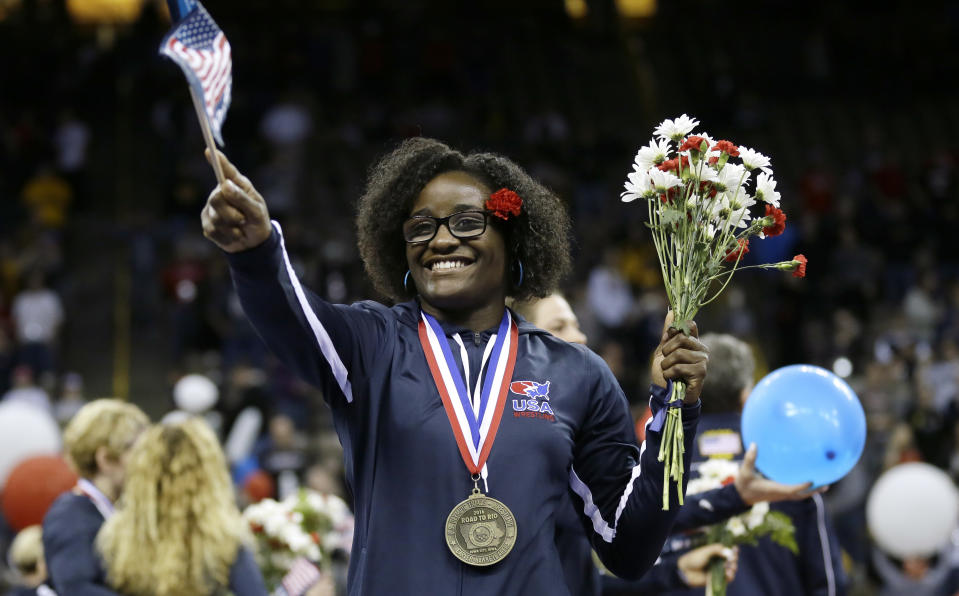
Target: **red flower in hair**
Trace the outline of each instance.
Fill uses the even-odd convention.
[[[793,271],[793,276],[799,278],[805,277],[806,273],[806,268],[808,260],[803,254],[799,254],[793,257],[793,261],[798,261],[799,263],[798,267]]]
[[[735,262],[739,260],[749,252],[749,241],[746,237],[737,239],[738,247],[733,249],[728,252],[725,258],[726,262]]]
[[[733,157],[739,156],[739,151],[738,146],[727,140],[720,140],[714,145],[713,149],[719,151],[724,152]]]
[[[503,188],[491,194],[484,204],[485,209],[495,216],[504,220],[508,220],[510,215],[515,216],[520,215],[523,201],[517,193],[507,188]]]
[[[771,226],[763,227],[763,233],[767,236],[777,236],[783,233],[785,226],[786,216],[783,211],[768,204],[767,203],[765,216],[771,216],[774,218],[774,222]]]
[[[684,142],[679,148],[679,152],[690,150],[700,151],[701,145],[706,139],[703,137],[694,135],[687,138]]]

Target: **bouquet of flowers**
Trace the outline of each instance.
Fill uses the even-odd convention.
[[[750,238],[776,236],[784,232],[786,217],[780,207],[780,197],[768,158],[760,153],[726,140],[714,140],[705,132],[688,135],[700,122],[684,114],[678,118],[665,120],[656,128],[649,144],[639,150],[621,196],[624,203],[644,199],[648,210],[648,225],[656,249],[669,303],[674,315],[673,327],[689,334],[689,325],[701,307],[716,299],[729,282],[741,261],[749,251]],[[682,482],[684,445],[680,406],[687,390],[684,383],[675,381],[669,401],[658,460],[665,461],[663,509],[668,511],[670,479],[677,483],[680,506],[683,502]],[[788,261],[748,267],[792,271],[795,277],[805,277],[807,259],[801,254]]]
[[[257,543],[257,559],[268,588],[272,591],[280,587],[285,577],[298,561],[305,559],[322,569],[329,569],[332,553],[339,551],[349,554],[352,542],[353,518],[346,503],[338,497],[301,489],[298,493],[282,501],[267,499],[248,506],[242,514],[249,524]]]
[[[705,544],[721,543],[729,548],[741,544],[757,545],[760,537],[769,536],[772,541],[798,554],[798,547],[794,535],[795,531],[791,519],[784,513],[770,510],[769,503],[762,502],[754,504],[750,510],[740,515],[729,518],[725,522],[708,527],[705,533]],[[734,482],[739,468],[734,461],[720,459],[709,459],[698,467],[699,477],[690,480],[687,490],[689,495],[716,489]],[[726,596],[726,585],[724,560],[717,558],[711,562],[708,589],[713,596]]]

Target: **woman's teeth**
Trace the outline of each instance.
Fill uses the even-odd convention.
[[[440,271],[447,270],[464,267],[467,264],[462,261],[438,261],[432,265],[431,269],[434,271]]]

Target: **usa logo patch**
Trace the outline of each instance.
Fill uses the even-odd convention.
[[[550,382],[540,383],[533,381],[515,381],[510,384],[510,391],[515,394],[525,396],[525,399],[513,399],[512,404],[515,417],[543,418],[552,421],[556,420],[549,402],[549,392]]]

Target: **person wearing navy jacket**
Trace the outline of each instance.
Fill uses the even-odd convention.
[[[744,460],[735,483],[710,491],[689,496],[680,511],[674,530],[681,531],[721,522],[733,515],[744,513],[756,502],[772,501],[771,508],[787,514],[794,524],[798,555],[766,538],[761,539],[758,546],[741,546],[736,578],[727,588],[728,596],[752,596],[758,594],[774,594],[778,596],[840,596],[845,593],[845,577],[841,563],[841,553],[837,538],[825,510],[821,495],[825,488],[810,491],[811,484],[783,485],[760,477],[754,468],[757,452],[755,445],[744,451],[740,434],[741,409],[752,386],[754,362],[749,346],[730,335],[708,334],[701,339],[710,348],[710,376],[705,385],[709,405],[700,422],[700,433],[695,443],[693,470],[709,456]],[[675,534],[667,541],[664,553],[678,554],[690,546],[689,534]],[[702,594],[702,590],[676,590],[663,593],[675,596]]]
[[[51,587],[59,594],[74,596],[115,596],[115,592],[107,587],[102,562],[95,550],[94,541],[105,519],[113,514],[115,502],[121,494],[125,475],[126,456],[138,437],[149,424],[147,416],[133,404],[113,399],[99,399],[82,406],[66,426],[63,436],[66,458],[79,476],[78,487],[59,496],[44,516],[42,527],[43,550]]]
[[[204,234],[228,253],[233,280],[245,312],[268,346],[286,365],[323,390],[344,448],[347,479],[354,497],[356,528],[349,574],[349,594],[399,594],[488,595],[569,594],[554,541],[556,514],[570,488],[599,557],[615,573],[636,578],[654,564],[677,510],[662,511],[663,465],[656,460],[661,433],[651,430],[644,445],[637,445],[625,397],[607,366],[589,349],[564,342],[515,317],[505,306],[506,296],[522,299],[549,294],[568,267],[568,220],[560,201],[509,160],[489,154],[464,155],[435,140],[411,138],[374,166],[358,212],[359,246],[368,273],[378,291],[400,302],[392,307],[366,301],[349,306],[328,304],[300,284],[286,251],[280,225],[270,222],[264,199],[221,153],[216,155],[228,179],[213,191],[202,214]],[[698,339],[667,328],[653,363],[653,410],[664,408],[668,379],[683,379],[689,386],[684,412],[686,444],[691,452],[708,356]]]

